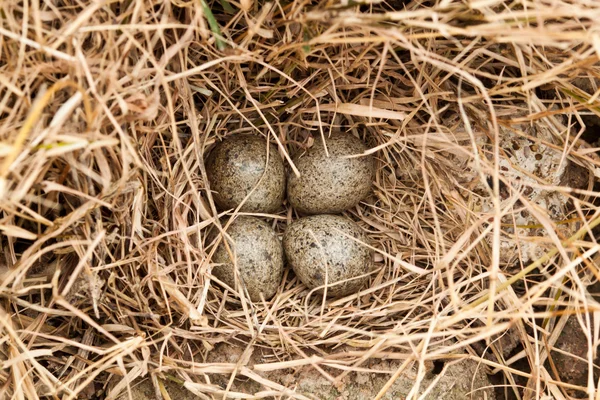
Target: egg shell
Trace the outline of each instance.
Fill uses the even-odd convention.
[[[247,216],[238,216],[234,222],[230,224],[226,231],[230,238],[228,242],[233,260],[224,243],[220,244],[212,258],[213,263],[218,264],[213,269],[213,274],[219,279],[232,288],[236,288],[235,275],[235,265],[252,301],[261,301],[261,292],[267,301],[275,294],[280,284],[283,275],[284,255],[281,242],[269,224],[258,218]]]
[[[284,165],[276,147],[260,137],[248,135],[232,135],[216,145],[209,155],[206,161],[206,171],[216,205],[222,210],[235,208],[239,206],[247,195],[254,189],[251,195],[244,203],[240,210],[246,212],[261,212],[268,213],[276,211],[281,207],[285,194],[285,188],[286,182]]]
[[[367,237],[356,223],[349,219],[341,216],[325,214],[305,217],[297,220],[288,226],[283,238],[283,245],[286,257],[298,277],[310,290],[328,283],[327,293],[328,297],[339,297],[354,293],[360,290],[368,280],[368,276],[350,280],[331,286],[331,284],[360,276],[369,272],[373,264],[373,252],[364,244],[368,244]]]
[[[326,139],[328,156],[321,138],[317,137],[314,144],[310,149],[295,156],[293,161],[299,172],[299,177],[292,173],[288,178],[287,189],[288,199],[291,205],[301,214],[317,214],[338,213],[355,206],[371,192],[375,170],[375,164],[372,156],[365,156],[350,158],[344,157],[362,154],[368,149],[361,140],[349,134],[335,134]]]

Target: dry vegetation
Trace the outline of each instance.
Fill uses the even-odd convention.
[[[159,394],[169,399],[164,382],[177,382],[203,399],[256,398],[232,389],[242,377],[257,398],[306,399],[291,379],[284,383],[273,374],[310,370],[336,387],[354,371],[367,371],[376,360],[399,360],[384,376],[389,383],[407,371],[414,371],[412,398],[416,398],[433,361],[469,358],[495,379],[497,398],[541,399],[595,396],[598,379],[593,368],[600,333],[593,287],[600,277],[595,234],[600,214],[594,182],[600,166],[593,144],[599,108],[600,3],[595,0],[471,0],[234,2],[225,1],[66,1],[2,2],[0,33],[0,238],[2,257],[0,296],[0,398],[114,398],[128,391],[128,384],[149,376]],[[224,289],[211,275],[213,244],[205,240],[207,228],[223,226],[206,185],[203,160],[212,143],[233,132],[267,136],[286,158],[334,130],[363,137],[379,160],[374,194],[348,214],[368,232],[378,256],[369,287],[354,295],[326,302],[308,292],[289,271],[272,301],[251,304],[243,294]],[[519,151],[525,142],[540,162],[549,157],[557,161],[552,170],[518,164],[505,145],[508,137]],[[244,351],[238,362],[210,362],[211,351],[225,341]],[[559,346],[563,327],[572,327],[582,339],[583,351]],[[287,206],[280,214],[263,216],[280,232],[297,215]],[[583,373],[574,378],[561,372],[567,363]],[[521,226],[514,215],[528,215],[536,222]]]

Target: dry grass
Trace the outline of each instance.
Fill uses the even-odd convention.
[[[328,2],[174,1],[66,2],[3,2],[0,32],[0,241],[4,255],[0,293],[0,398],[33,399],[45,396],[67,399],[112,395],[127,391],[127,383],[146,375],[182,381],[207,398],[226,398],[230,388],[210,385],[214,373],[242,376],[260,383],[265,395],[304,398],[259,373],[310,364],[333,383],[377,358],[396,358],[406,370],[460,351],[481,362],[481,367],[504,376],[505,392],[524,398],[565,398],[575,386],[592,398],[598,384],[591,375],[585,386],[562,382],[546,360],[568,315],[576,313],[594,349],[600,336],[593,312],[600,309],[587,288],[600,277],[594,228],[600,223],[600,210],[593,181],[600,165],[594,149],[582,142],[583,126],[599,114],[600,3],[594,0],[543,0]],[[275,299],[255,305],[219,285],[211,275],[213,246],[205,240],[207,229],[220,222],[206,182],[203,160],[211,144],[229,134],[243,132],[269,137],[286,159],[320,135],[339,130],[363,137],[379,160],[374,195],[348,214],[370,234],[378,257],[370,286],[355,295],[323,303],[321,297],[312,295],[288,272]],[[501,139],[510,133],[556,149],[562,159],[592,173],[581,187],[537,179],[537,187],[569,198],[566,234],[548,212],[528,201],[521,185],[500,168]],[[545,232],[535,238],[546,252],[530,262],[503,262],[502,240],[514,233],[511,217],[517,209],[531,211]],[[273,359],[257,365],[203,363],[208,351],[223,340],[251,349],[272,348]],[[521,342],[521,351],[506,360],[496,336],[511,328]],[[280,233],[296,215],[288,207],[279,214],[265,216]],[[588,352],[586,362],[592,365],[596,352]],[[343,357],[334,350],[344,345]]]

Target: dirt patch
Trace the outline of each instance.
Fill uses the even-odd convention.
[[[437,363],[438,368],[432,367],[425,371],[418,391],[412,393],[420,396],[426,393],[425,400],[438,400],[495,399],[495,395],[487,376],[477,362],[470,360],[463,360],[445,364]],[[391,378],[391,374],[400,368],[402,362],[394,361],[377,361],[369,364],[369,369],[381,371],[383,373],[353,373],[343,380],[341,385],[334,387],[314,369],[303,369],[299,375],[296,384],[299,392],[313,399],[336,400],[353,400],[374,399]],[[418,368],[411,368],[399,376],[391,385],[382,398],[387,400],[408,398],[418,377]]]
[[[289,389],[301,399],[330,400],[361,400],[375,398],[402,364],[402,360],[376,360],[367,362],[359,367],[365,372],[352,372],[335,384],[330,381],[312,366],[284,369],[271,372],[258,372],[259,375]],[[494,391],[482,366],[469,358],[445,362],[439,361],[425,363],[421,376],[420,389],[412,394],[422,395],[427,393],[424,399],[437,400],[495,399]],[[418,369],[414,366],[402,373],[392,382],[382,399],[388,400],[408,398],[419,375]],[[244,349],[238,346],[222,343],[209,352],[205,361],[214,365],[225,364],[237,364],[244,355]],[[242,394],[271,399],[276,397],[265,397],[261,394],[267,389],[255,381],[246,378],[237,373],[228,390],[238,396]],[[156,391],[148,378],[132,387],[133,400],[156,398]],[[172,398],[181,400],[196,399],[196,395],[188,391],[180,384],[162,380],[165,389]],[[211,384],[214,390],[224,391],[230,383],[231,374],[211,374]],[[268,358],[266,352],[259,350],[251,354],[246,365],[250,369]],[[336,373],[335,369],[323,367],[332,375]],[[126,393],[117,400],[129,400]]]
[[[167,381],[160,381],[164,389],[156,388],[154,387],[150,378],[137,381],[131,385],[131,393],[126,392],[117,398],[117,400],[137,400],[168,399],[169,396],[172,400],[198,400],[200,397],[190,392],[181,385]]]
[[[576,316],[571,316],[567,320],[555,344],[551,353],[551,360],[548,361],[549,366],[548,371],[552,371],[555,375],[557,374],[561,381],[566,383],[583,387],[587,387],[589,369],[588,358],[588,340]],[[566,389],[566,393],[571,396],[578,398],[584,398],[588,396],[584,391],[572,389]],[[594,372],[594,381],[598,380],[598,372],[597,368]],[[599,364],[600,358],[596,356],[594,360],[595,365]]]

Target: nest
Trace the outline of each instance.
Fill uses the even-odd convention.
[[[464,2],[458,1],[320,2],[184,1],[75,2],[67,0],[55,4],[6,2],[2,7],[0,86],[0,243],[2,250],[0,297],[0,398],[128,398],[139,382],[150,382],[150,393],[166,399],[191,393],[202,398],[328,398],[388,398],[434,396],[444,374],[453,377],[452,366],[473,362],[461,374],[492,376],[486,386],[472,387],[467,396],[506,398],[586,396],[596,391],[595,349],[600,335],[594,319],[598,278],[596,227],[600,223],[596,179],[600,165],[597,150],[599,56],[594,28],[600,21],[600,3],[585,0]],[[204,160],[214,142],[234,133],[261,135],[274,143],[285,160],[331,132],[344,132],[364,139],[378,163],[373,194],[345,214],[364,228],[377,252],[369,285],[352,296],[325,301],[312,295],[288,269],[276,296],[268,302],[251,302],[242,294],[224,288],[211,274],[214,249],[205,234],[221,221],[207,184]],[[262,215],[280,234],[297,215],[287,204],[279,214]],[[374,393],[351,392],[349,381],[377,375]],[[322,385],[312,392],[298,383],[302,373]],[[563,332],[581,338],[581,346],[567,346]],[[394,391],[394,383],[403,377],[407,391]]]

